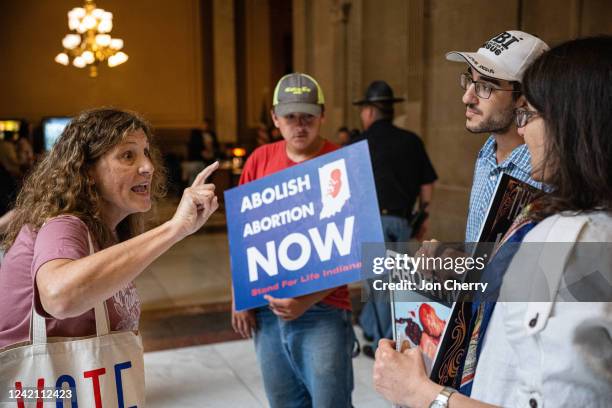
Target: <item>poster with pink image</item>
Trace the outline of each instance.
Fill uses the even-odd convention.
[[[393,303],[394,335],[396,342],[400,344],[405,340],[409,342],[411,347],[419,347],[422,351],[425,364],[428,374],[430,374],[439,349],[451,316],[452,308],[440,303],[434,302],[405,302],[397,301]]]

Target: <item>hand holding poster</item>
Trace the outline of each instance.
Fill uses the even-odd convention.
[[[462,379],[458,376],[461,364],[466,357],[467,349],[474,324],[472,320],[474,311],[470,302],[476,292],[465,291],[451,295],[438,291],[414,291],[391,292],[391,308],[394,318],[393,333],[396,340],[407,338],[411,345],[420,347],[423,352],[427,372],[432,380],[440,384],[459,388]],[[535,188],[503,172],[498,181],[495,193],[490,202],[488,211],[480,232],[480,243],[467,243],[465,248],[473,260],[492,259],[499,247],[504,243],[509,231],[517,228],[515,221],[526,205],[532,201],[538,192]],[[465,282],[481,286],[481,299],[495,294],[501,284],[501,280],[480,282],[485,263],[481,262],[482,268],[474,267],[466,276]],[[419,283],[426,279],[420,271],[412,272],[395,267],[390,276],[390,282],[410,281]],[[475,362],[468,359],[464,370],[471,365],[475,368]],[[395,257],[397,253],[389,251],[388,256]],[[440,277],[432,277],[432,282]],[[444,327],[441,332],[438,327]]]
[[[268,294],[278,298],[294,297],[324,290],[361,280],[361,242],[383,242],[383,236],[367,142],[361,142],[316,158],[225,192],[232,277],[236,310],[244,310],[268,304],[263,295]]]

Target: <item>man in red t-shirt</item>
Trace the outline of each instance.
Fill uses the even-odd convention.
[[[270,306],[231,314],[234,331],[249,339],[254,332],[256,350],[266,392],[271,407],[351,407],[351,395],[353,387],[352,354],[354,335],[351,320],[351,307],[347,285],[294,298],[276,298],[266,295]],[[322,91],[315,79],[308,75],[294,72],[281,78],[275,89],[271,115],[274,123],[282,135],[283,140],[257,148],[246,162],[240,180],[241,185],[335,150],[339,147],[320,137],[320,127],[324,117],[324,99]]]

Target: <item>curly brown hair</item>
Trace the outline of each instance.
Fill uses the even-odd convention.
[[[118,144],[129,134],[140,129],[145,133],[150,144],[151,160],[155,169],[151,183],[151,199],[153,204],[166,194],[166,178],[159,150],[153,146],[153,136],[150,124],[136,113],[110,108],[100,108],[82,112],[71,120],[50,152],[36,166],[25,180],[15,204],[15,215],[9,226],[2,244],[4,248],[8,248],[13,244],[23,226],[37,230],[48,220],[57,216],[70,214],[80,218],[87,226],[92,236],[101,248],[105,248],[116,243],[116,238],[108,226],[103,222],[100,211],[100,197],[95,185],[88,173],[96,161]],[[128,215],[117,227],[117,238],[122,242],[143,232],[145,223],[145,212]]]

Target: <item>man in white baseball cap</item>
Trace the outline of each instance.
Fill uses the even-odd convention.
[[[540,184],[531,179],[530,157],[522,137],[518,134],[514,119],[514,111],[526,103],[521,93],[521,83],[523,72],[534,60],[548,49],[547,44],[533,35],[520,31],[505,31],[488,40],[475,52],[464,52],[452,51],[446,54],[447,60],[467,63],[467,68],[460,76],[460,85],[465,90],[462,100],[466,107],[466,129],[473,133],[487,133],[491,135],[481,149],[477,157],[471,194],[465,240],[470,243],[478,241],[478,234],[499,177],[503,171],[520,180],[540,188]]]
[[[522,76],[527,67],[548,49],[547,45],[535,36],[519,31],[505,31],[484,43],[476,52],[463,52],[453,51],[446,54],[447,60],[467,63],[466,71],[460,74],[460,85],[465,90],[462,100],[466,107],[466,129],[473,133],[490,133],[489,138],[480,150],[477,158],[471,195],[466,233],[466,242],[476,242],[483,221],[499,177],[504,172],[539,188],[540,184],[531,179],[530,155],[514,123],[515,109],[527,104],[521,92]],[[461,376],[458,390],[425,381],[414,388],[419,391],[408,394],[403,379],[410,378],[419,383],[419,376],[409,369],[409,362],[420,372],[425,372],[421,352],[409,350],[404,352],[400,363],[399,354],[389,340],[382,339],[377,350],[373,379],[376,387],[385,397],[400,400],[402,396],[410,395],[413,401],[419,400],[433,408],[448,408],[451,396],[458,392],[469,397],[478,362],[479,352],[493,309],[489,307],[473,308],[467,335],[470,341],[459,367]],[[452,406],[483,406],[472,400],[454,397]],[[387,384],[402,384],[403,388],[395,387]],[[389,367],[401,367],[392,371]]]
[[[470,199],[465,242],[475,242],[479,240],[479,233],[499,178],[503,172],[538,188],[543,186],[531,178],[531,164],[529,152],[515,124],[515,110],[527,104],[521,92],[521,84],[523,73],[531,63],[548,49],[546,43],[531,34],[519,31],[505,31],[488,40],[475,52],[461,52],[453,51],[446,54],[447,60],[467,63],[467,70],[460,74],[460,85],[465,90],[462,100],[466,107],[466,127],[468,131],[475,133],[489,132],[490,136],[478,153]],[[484,337],[491,313],[485,313],[483,308],[472,309],[472,323],[469,328],[472,340],[461,369],[460,392],[470,396],[472,383],[478,360],[477,348],[480,341]]]

